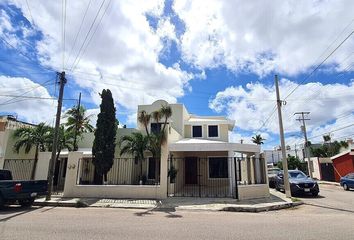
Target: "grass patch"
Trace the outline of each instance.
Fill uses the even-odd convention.
[[[291,198],[292,202],[300,202],[301,200],[297,198],[293,197]]]

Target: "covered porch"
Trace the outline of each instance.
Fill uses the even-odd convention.
[[[260,147],[252,144],[241,144],[224,142],[201,139],[183,139],[175,143],[169,144],[169,169],[174,168],[178,171],[174,180],[168,185],[168,196],[181,197],[231,197],[241,199],[264,197],[269,196],[269,190],[267,182],[266,169],[266,163],[259,155]]]

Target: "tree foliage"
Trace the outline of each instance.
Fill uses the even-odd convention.
[[[156,159],[155,172],[155,181],[159,181],[160,172],[160,167],[161,149],[162,145],[166,143],[167,139],[166,128],[168,124],[168,120],[172,115],[172,110],[170,106],[166,105],[162,105],[160,109],[149,114],[144,111],[141,111],[138,116],[138,120],[144,127],[149,140],[149,144],[147,149],[152,153],[152,157]],[[161,125],[160,131],[156,132],[152,132],[148,130],[148,126],[152,121],[155,123],[160,123]]]
[[[302,162],[301,162],[299,158],[294,156],[288,155],[287,160],[288,164],[288,168],[289,170],[293,170],[298,169],[302,171],[307,172],[306,167],[306,163]],[[283,165],[281,161],[277,163],[277,167],[280,167],[278,168],[283,169]]]
[[[107,181],[107,173],[111,168],[113,164],[116,142],[117,123],[115,115],[116,111],[113,100],[111,92],[108,88],[107,90],[104,89],[100,95],[102,99],[100,107],[100,112],[98,116],[95,134],[95,138],[93,144],[92,152],[93,156],[93,163],[95,166],[95,184],[102,184],[102,177],[104,177],[104,181]]]
[[[67,131],[74,133],[75,133],[76,130],[76,137],[82,137],[82,134],[88,132],[93,132],[94,128],[90,123],[90,119],[91,115],[87,115],[85,107],[81,105],[79,110],[77,106],[74,106],[66,112],[65,116],[67,117],[67,121],[65,125],[67,127]],[[74,150],[78,149],[77,143],[78,142],[74,141]]]
[[[325,142],[322,146],[318,147],[310,147],[311,154],[316,157],[331,157],[339,153],[341,148],[346,148],[348,147],[348,143],[344,141],[339,141],[341,142],[335,141],[333,142]],[[327,140],[330,141],[330,139]]]
[[[41,152],[46,150],[46,145],[50,136],[51,128],[43,123],[41,123],[36,126],[32,127],[23,127],[19,128],[14,131],[13,136],[15,140],[15,143],[13,148],[14,152],[19,153],[20,149],[24,149],[25,153],[29,153],[33,147],[35,150],[34,160],[35,160],[33,168],[35,171],[38,160],[38,152],[41,151]],[[34,177],[34,171],[32,171],[31,176],[32,180]]]
[[[149,141],[149,137],[139,132],[134,132],[130,135],[127,135],[122,137],[119,142],[120,152],[120,156],[121,156],[125,154],[129,154],[133,155],[138,162],[140,162],[140,177],[139,175],[140,180],[143,180],[143,175],[142,168],[144,157],[144,152],[148,149]]]
[[[252,137],[252,142],[258,145],[264,144],[264,141],[267,139],[265,139],[259,134],[256,135]]]

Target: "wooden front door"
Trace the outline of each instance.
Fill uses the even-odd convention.
[[[196,157],[186,157],[185,160],[185,184],[197,184],[198,182],[198,158]]]

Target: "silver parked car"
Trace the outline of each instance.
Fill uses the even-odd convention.
[[[269,183],[269,187],[274,188],[275,188],[276,178],[277,174],[282,170],[278,168],[269,168],[268,171],[268,177]]]

